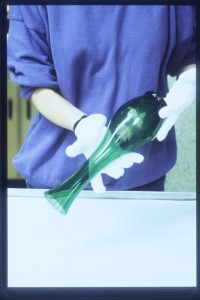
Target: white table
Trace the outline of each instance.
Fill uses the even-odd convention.
[[[75,201],[66,215],[61,215],[51,206],[43,196],[44,190],[20,189],[8,189],[8,287],[144,287],[192,287],[196,286],[196,197],[194,193],[127,192],[109,192],[99,195],[84,190]]]

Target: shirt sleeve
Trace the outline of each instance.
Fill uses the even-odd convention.
[[[8,46],[8,66],[10,73],[11,80],[13,81],[21,87],[21,96],[25,99],[29,99],[36,88],[43,87],[59,90],[57,78],[49,45],[45,21],[43,18],[39,7],[35,5],[31,6],[12,6],[11,4],[9,11],[9,23]]]
[[[171,38],[173,41],[174,46],[168,61],[168,71],[167,69],[169,75],[174,76],[179,75],[182,69],[188,65],[196,63],[196,29],[195,10],[194,6],[184,5],[175,6],[174,13],[174,19],[171,15],[170,26],[171,26],[170,31]],[[175,20],[175,22],[172,21]],[[172,10],[171,13],[172,15]]]

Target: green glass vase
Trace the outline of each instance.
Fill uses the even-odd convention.
[[[75,173],[55,187],[45,192],[45,196],[49,203],[62,214],[66,214],[72,203],[83,188],[90,182],[92,178],[115,159],[127,153],[130,153],[143,146],[154,138],[162,124],[163,120],[158,115],[159,110],[166,105],[164,99],[154,92],[148,92],[141,96],[128,101],[119,108],[112,118],[107,128],[107,131],[102,141],[98,147],[90,157]]]

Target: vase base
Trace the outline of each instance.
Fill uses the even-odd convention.
[[[66,213],[68,212],[64,210],[62,206],[58,203],[58,201],[54,199],[49,197],[46,195],[45,196],[47,200],[54,208],[55,209],[60,213],[64,215],[68,214]]]

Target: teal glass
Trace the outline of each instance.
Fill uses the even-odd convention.
[[[166,105],[164,99],[154,92],[148,92],[141,96],[128,101],[119,108],[112,118],[107,128],[107,131],[102,141],[98,147],[90,157],[75,173],[55,187],[45,192],[45,196],[49,203],[62,214],[66,214],[72,203],[83,188],[90,182],[92,178],[115,159],[123,155],[134,151],[152,140],[156,135],[164,120],[160,118],[158,114],[159,110]]]

